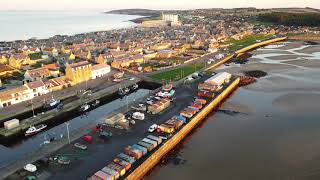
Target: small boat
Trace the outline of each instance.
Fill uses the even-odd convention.
[[[137,90],[139,88],[138,84],[134,84],[131,88],[133,90]]]
[[[97,100],[91,105],[94,107],[99,105],[101,103],[99,102],[101,101]]]
[[[51,109],[55,108],[60,104],[60,100],[56,100],[52,98],[52,99],[45,103],[43,107],[45,109]]]
[[[80,111],[84,112],[88,110],[90,107],[90,105],[89,104],[85,104],[80,107]]]
[[[25,132],[25,136],[30,136],[38,133],[45,129],[47,126],[48,125],[42,124],[36,126],[32,126]]]
[[[75,143],[74,146],[79,149],[84,150],[88,149],[87,148],[87,146],[79,143]]]
[[[143,113],[138,112],[134,112],[132,116],[133,119],[140,120],[144,120],[145,118],[145,114]]]
[[[123,96],[127,95],[130,91],[130,89],[129,88],[125,88],[123,89],[119,88],[118,94],[121,96]]]
[[[146,105],[144,104],[139,104],[136,106],[131,106],[132,109],[139,111],[146,111],[147,109]]]

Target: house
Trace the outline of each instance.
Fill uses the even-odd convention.
[[[8,63],[11,67],[18,69],[20,69],[22,66],[35,64],[35,62],[30,59],[28,55],[22,54],[14,54],[9,58]]]
[[[43,54],[47,55],[51,55],[55,57],[59,55],[58,50],[55,48],[45,48],[42,50]]]
[[[109,73],[111,70],[110,66],[106,64],[95,64],[97,65],[93,65],[92,68],[92,79],[95,79],[99,77],[102,77]]]
[[[58,77],[60,74],[60,66],[56,63],[51,63],[53,64],[49,64],[42,66],[48,69],[50,73],[50,76],[54,77]]]
[[[0,64],[7,64],[8,62],[8,60],[5,55],[0,55]]]
[[[44,81],[38,80],[36,81],[35,81],[25,84],[26,87],[30,89],[31,96],[32,98],[35,97],[43,95],[48,93],[49,91],[46,87],[44,83],[42,82]]]
[[[167,58],[171,58],[177,56],[178,54],[176,51],[172,50],[164,50],[157,52],[156,58],[161,59]]]
[[[11,105],[15,104],[32,99],[33,98],[31,94],[30,93],[30,89],[23,85],[15,88],[4,91],[0,91],[0,108],[6,107]]]
[[[45,67],[40,67],[42,68],[38,68],[31,70],[27,70],[24,75],[24,82],[30,82],[34,81],[41,80],[50,76],[51,76],[50,71]]]
[[[87,61],[84,61],[80,62],[72,64],[66,64],[66,79],[71,81],[72,85],[73,85],[86,81],[90,80],[92,76],[92,68],[91,64]]]
[[[51,79],[50,79],[45,83],[47,88],[50,92],[60,90],[70,86],[71,84],[71,83],[67,81],[65,76],[61,76],[63,77],[59,77]]]
[[[101,54],[97,57],[95,57],[95,62],[99,64],[105,64],[106,62],[106,60],[102,54]]]
[[[7,74],[10,74],[15,71],[15,70],[7,65],[1,64],[0,65],[0,76],[3,76]]]
[[[143,63],[144,61],[144,57],[142,55],[138,54],[139,55],[135,55],[130,57],[119,58],[114,60],[111,64],[112,67],[115,68],[119,69],[121,68],[128,67],[133,63]]]

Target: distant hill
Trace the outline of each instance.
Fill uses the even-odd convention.
[[[111,14],[119,14],[134,15],[147,16],[151,16],[153,17],[158,16],[160,15],[162,11],[157,10],[143,9],[122,9],[120,10],[114,10],[106,12],[104,13]]]

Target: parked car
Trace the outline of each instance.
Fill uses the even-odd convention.
[[[156,124],[154,124],[150,126],[148,130],[148,131],[152,133],[153,132],[158,128],[158,125]]]

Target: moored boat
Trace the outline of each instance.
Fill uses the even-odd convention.
[[[41,124],[36,126],[32,126],[25,132],[25,136],[30,136],[36,134],[40,132],[46,128],[47,128],[47,125],[43,124]]]

